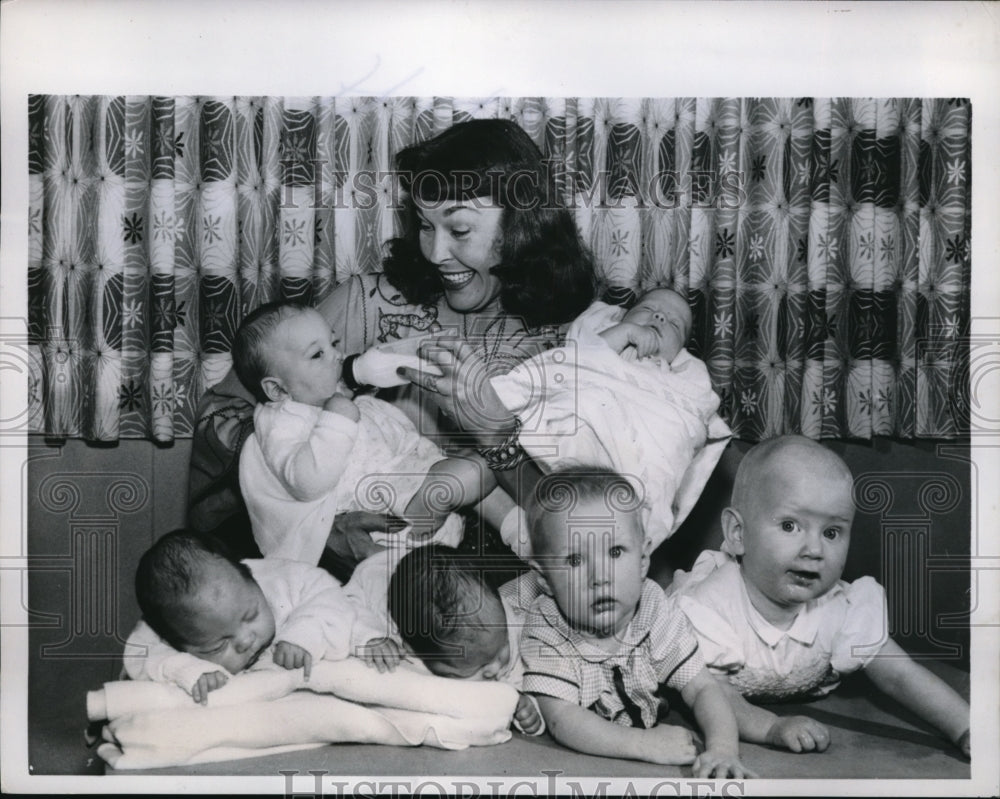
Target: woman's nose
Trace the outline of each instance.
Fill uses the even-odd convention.
[[[436,234],[430,234],[430,238],[428,260],[435,264],[441,264],[450,259],[450,251],[448,242],[446,236]]]

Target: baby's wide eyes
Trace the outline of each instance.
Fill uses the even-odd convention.
[[[610,547],[609,552],[610,556],[614,559],[618,558],[622,555],[624,550],[621,546],[617,546]]]
[[[569,565],[575,567],[581,565],[582,561],[581,555],[575,553],[567,556],[566,560]]]
[[[790,520],[785,520],[781,522],[781,531],[789,533],[794,532],[796,526],[794,522]]]
[[[827,528],[823,534],[827,539],[834,540],[840,536],[841,532],[840,528],[835,527],[831,528]]]

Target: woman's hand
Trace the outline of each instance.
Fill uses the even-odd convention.
[[[333,526],[327,541],[327,547],[343,559],[356,565],[369,556],[384,549],[369,537],[372,532],[390,533],[399,531],[408,525],[405,521],[393,515],[363,511],[349,511],[338,514],[335,518]]]
[[[399,369],[400,376],[419,386],[462,430],[476,434],[482,447],[495,445],[514,429],[516,420],[499,399],[489,379],[495,372],[491,371],[485,358],[469,343],[459,338],[442,336],[429,339],[420,345],[419,356],[441,371],[440,377],[428,371],[404,366]]]

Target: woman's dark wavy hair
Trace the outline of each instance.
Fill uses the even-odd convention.
[[[444,294],[436,268],[421,255],[419,244],[419,221],[413,195],[428,203],[489,197],[505,208],[501,223],[500,264],[492,270],[501,282],[500,302],[508,314],[522,317],[528,327],[565,323],[575,318],[593,301],[598,286],[592,255],[582,240],[571,212],[563,205],[553,184],[550,165],[525,131],[510,120],[491,119],[459,123],[430,140],[401,150],[395,161],[404,192],[404,235],[388,241],[388,254],[382,266],[388,279],[412,304],[433,304]]]

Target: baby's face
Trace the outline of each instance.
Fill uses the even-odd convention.
[[[330,327],[322,316],[314,309],[307,309],[281,320],[269,338],[270,351],[268,358],[272,378],[276,379],[290,398],[296,401],[315,406],[321,406],[337,392],[341,379],[343,355],[334,345],[334,336]]]
[[[767,475],[760,480],[758,495],[742,515],[743,538],[741,566],[751,601],[767,617],[767,609],[792,609],[828,592],[841,577],[847,556],[854,511],[851,480],[842,474],[830,475],[829,464],[791,454],[782,461],[763,465]]]
[[[636,305],[625,314],[622,321],[653,328],[658,334],[661,341],[658,356],[670,363],[684,346],[689,336],[692,323],[691,311],[686,301],[678,294],[668,289],[657,289],[646,293],[640,298]]]
[[[251,666],[271,643],[275,634],[275,624],[273,614],[259,586],[254,580],[246,578],[228,562],[218,559],[205,567],[207,571],[201,582],[201,586],[183,605],[185,615],[179,631],[185,640],[184,651],[221,666],[231,673],[236,674]]]
[[[501,601],[491,594],[484,594],[482,607],[477,611],[475,620],[462,631],[462,636],[453,644],[461,648],[461,653],[446,659],[428,658],[425,662],[429,670],[438,676],[470,680],[495,680],[506,669],[511,655],[508,634],[506,614]]]
[[[648,545],[637,513],[612,510],[601,500],[582,500],[573,508],[573,516],[558,511],[542,518],[543,534],[537,537],[541,546],[536,548],[535,563],[541,574],[546,591],[553,597],[563,616],[572,627],[586,636],[603,639],[622,636],[632,619],[641,595],[643,581],[648,570]]]

